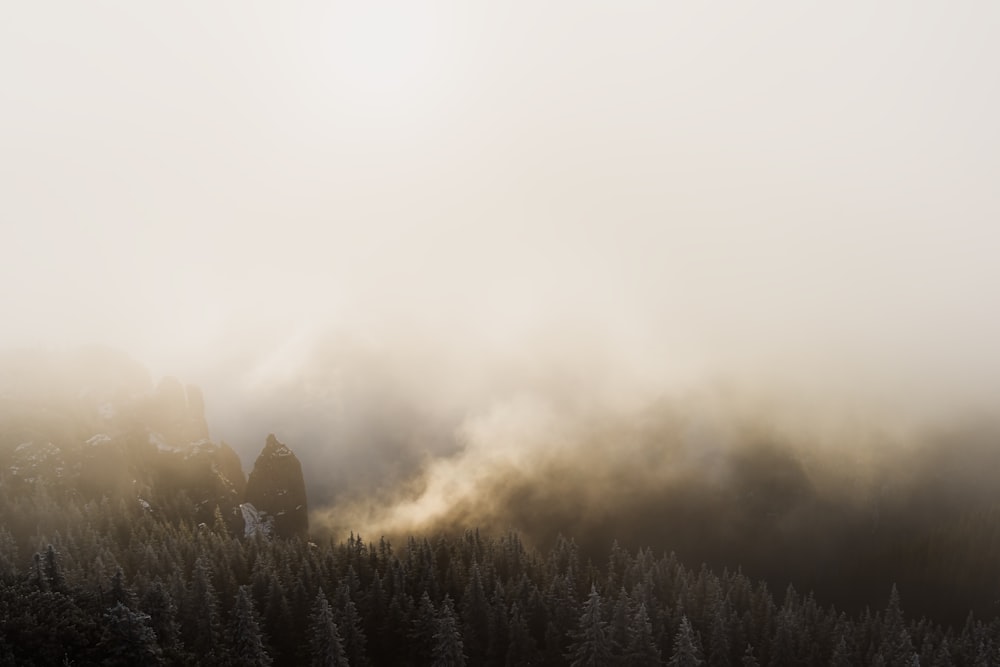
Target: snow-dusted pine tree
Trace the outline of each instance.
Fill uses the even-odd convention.
[[[452,600],[446,595],[437,613],[436,630],[433,637],[434,641],[432,664],[436,667],[461,667],[467,664],[459,625]]]
[[[662,657],[653,635],[652,626],[644,603],[640,603],[632,619],[628,632],[628,639],[625,652],[625,665],[629,667],[639,667],[662,664]]]
[[[699,641],[692,628],[686,614],[682,619],[674,641],[674,649],[668,665],[672,667],[697,667],[704,663]]]
[[[204,556],[199,556],[196,560],[187,589],[182,612],[182,622],[183,640],[186,648],[205,661],[217,660],[222,636],[222,628],[218,597],[212,581],[210,561]]]
[[[580,617],[576,639],[570,650],[571,664],[575,667],[598,667],[612,663],[614,659],[611,636],[608,630],[607,624],[602,617],[601,604],[601,598],[593,584],[588,599],[584,606],[584,611]]]
[[[104,627],[100,647],[103,654],[101,662],[107,665],[163,665],[163,657],[155,633],[150,626],[150,617],[146,614],[133,611],[119,601],[104,614]]]
[[[314,667],[347,667],[348,663],[342,641],[336,625],[331,607],[321,588],[317,594],[310,619],[309,638],[309,652],[310,664]]]
[[[228,629],[229,649],[228,653],[234,664],[244,667],[270,667],[272,660],[265,647],[263,638],[251,595],[249,586],[244,585],[239,587],[236,598],[236,602],[232,611]]]

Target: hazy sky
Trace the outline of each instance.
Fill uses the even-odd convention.
[[[972,403],[1000,400],[1000,194],[1000,5],[993,2],[284,2],[32,2],[0,4],[0,343],[57,346],[97,341],[122,347],[155,370],[201,381],[206,369],[229,369],[239,382],[268,381],[307,361],[309,346],[332,332],[422,375],[424,392],[450,377],[491,373],[512,364],[589,365],[619,369],[624,382],[653,387],[720,374],[750,386],[777,382],[808,391],[843,386],[857,392]]]

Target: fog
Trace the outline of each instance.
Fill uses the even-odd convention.
[[[732,451],[793,451],[810,489],[827,489],[839,500],[870,492],[875,462],[957,424],[990,422],[1000,398],[1000,321],[992,297],[1000,278],[998,212],[1000,96],[994,84],[1000,9],[986,1],[933,6],[902,3],[656,5],[648,3],[432,3],[348,2],[161,4],[34,2],[3,6],[0,22],[0,345],[59,350],[93,342],[125,350],[157,376],[175,375],[204,388],[213,438],[233,443],[248,468],[268,432],[278,433],[303,459],[318,525],[375,532],[451,523],[523,524],[543,510],[596,523],[615,506],[637,512],[643,492],[705,478],[726,489]],[[588,493],[566,494],[564,512],[534,482],[551,480]]]

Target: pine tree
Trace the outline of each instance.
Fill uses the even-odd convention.
[[[182,630],[186,647],[202,660],[209,661],[217,659],[217,654],[221,652],[222,629],[218,598],[212,581],[209,563],[204,556],[199,556],[196,561],[187,590],[183,614]]]
[[[468,583],[464,590],[461,608],[462,633],[465,649],[471,661],[475,664],[481,664],[486,660],[489,636],[490,610],[481,578],[479,565],[474,563],[470,570]]]
[[[794,664],[799,662],[797,648],[797,643],[802,637],[799,617],[797,611],[785,604],[779,613],[777,618],[775,632],[770,648],[770,659],[777,664]]]
[[[388,643],[390,632],[386,625],[389,613],[389,606],[388,597],[383,586],[381,576],[375,570],[367,595],[368,604],[364,616],[364,627],[366,636],[379,638],[382,640],[369,645],[369,656],[374,664],[383,664],[391,658]],[[376,557],[380,552],[373,549],[371,553]],[[383,551],[385,548],[384,538],[381,545]]]
[[[636,605],[623,587],[618,592],[618,597],[612,612],[609,627],[609,632],[613,650],[616,655],[624,654],[628,645],[630,629],[636,610]],[[617,542],[614,542],[613,549],[617,546]],[[612,561],[616,557],[612,556]]]
[[[662,657],[652,633],[652,626],[647,613],[645,604],[641,602],[630,623],[624,661],[628,667],[640,667],[662,664]]]
[[[18,550],[16,541],[11,533],[5,527],[0,527],[0,584],[5,583],[12,583],[15,579],[17,575]]]
[[[346,654],[351,664],[355,667],[361,667],[367,663],[367,639],[362,626],[362,619],[354,602],[351,598],[346,582],[339,587],[335,598],[334,615],[338,629],[342,637]]]
[[[838,639],[829,663],[830,667],[850,667],[853,663],[846,636],[842,635]]]
[[[575,595],[574,586],[567,575],[554,574],[548,583],[545,595],[548,614],[544,638],[545,650],[549,662],[557,662],[571,652],[569,639],[578,625],[580,608]],[[554,571],[558,570],[557,563],[550,563],[549,567]],[[572,550],[567,557],[570,563],[574,562]],[[557,549],[554,554],[563,552]],[[568,547],[563,546],[563,551]]]
[[[681,618],[681,624],[675,637],[673,653],[668,663],[669,667],[696,667],[704,663],[698,640],[686,615]]]
[[[224,538],[228,538],[230,536],[230,532],[228,528],[220,507],[216,504],[213,514],[213,520],[212,531],[217,535]]]
[[[732,609],[729,600],[716,601],[711,619],[711,631],[709,637],[709,647],[708,664],[712,667],[726,667],[731,663],[730,630]]]
[[[930,664],[929,667],[951,667],[954,663],[951,651],[951,646],[947,638],[942,638],[941,642],[936,651],[933,663]]]
[[[163,664],[163,657],[154,631],[150,626],[150,617],[143,613],[133,611],[119,601],[104,614],[104,629],[99,649],[102,654],[101,663],[105,665],[137,667]]]
[[[150,626],[155,633],[159,644],[164,652],[164,657],[170,662],[177,662],[180,649],[179,638],[180,629],[177,620],[177,609],[169,593],[161,580],[157,579],[142,597],[141,608],[143,612],[148,614],[150,618]]]
[[[46,550],[44,561],[44,571],[49,586],[52,591],[65,591],[65,581],[63,576],[58,554],[54,546],[49,544]]]
[[[434,643],[432,657],[432,664],[436,667],[463,667],[466,663],[462,638],[451,597],[446,595],[438,611],[436,621],[436,630],[433,637]]]
[[[234,608],[232,612],[228,629],[229,651],[229,656],[234,667],[269,667],[272,663],[271,658],[266,650],[249,587],[244,585],[239,587]]]
[[[505,588],[499,578],[495,581],[488,609],[489,614],[487,659],[498,660],[505,655],[510,642],[509,637],[509,623],[507,597]],[[490,542],[490,556],[494,555],[492,548],[494,543]]]
[[[418,652],[417,643],[413,638],[413,624],[411,614],[415,606],[412,600],[408,595],[403,594],[398,597],[394,596],[390,597],[385,616],[382,620],[382,631],[377,635],[380,639],[376,646],[377,654],[375,664],[392,664],[404,662]],[[429,658],[430,652],[429,645],[424,653]],[[434,635],[432,629],[430,636]]]
[[[539,657],[537,645],[530,633],[526,619],[522,616],[517,601],[511,605],[509,624],[509,643],[506,655],[506,665],[510,667],[537,664]]]
[[[424,591],[413,615],[410,632],[408,636],[411,656],[414,662],[421,664],[425,664],[430,661],[434,648],[434,637],[438,630],[437,613],[428,593]],[[390,606],[390,612],[397,606],[398,599],[394,598]]]
[[[268,577],[267,591],[265,598],[263,620],[270,637],[270,646],[272,656],[277,663],[281,664],[287,660],[293,659],[296,655],[295,636],[292,613],[286,596],[277,576]]]
[[[882,619],[881,640],[878,652],[884,659],[886,664],[890,667],[909,667],[915,652],[910,634],[906,626],[902,613],[899,592],[894,584],[891,590],[888,604]]]
[[[310,664],[316,667],[347,667],[348,663],[342,640],[335,623],[332,610],[321,588],[317,594],[311,617],[309,632],[309,652]]]
[[[131,608],[135,608],[136,604],[136,595],[128,586],[125,581],[124,571],[119,566],[111,579],[109,595],[111,604],[120,603]]]
[[[614,659],[611,639],[606,623],[602,617],[600,595],[592,584],[590,594],[579,620],[578,629],[575,642],[572,646],[570,656],[574,667],[592,666],[597,667],[610,664]]]
[[[41,553],[36,552],[33,556],[33,562],[31,574],[29,580],[38,590],[46,592],[50,590],[49,581],[46,575],[45,569]]]

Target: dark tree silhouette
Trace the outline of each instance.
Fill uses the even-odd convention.
[[[309,654],[310,664],[314,667],[347,667],[348,662],[342,640],[338,631],[331,608],[321,589],[317,594],[310,621],[309,636]]]
[[[117,602],[104,616],[105,623],[101,641],[99,646],[102,665],[137,667],[163,664],[163,656],[154,631],[150,626],[150,618],[147,614],[133,611],[121,602]]]
[[[450,597],[446,596],[442,602],[437,614],[435,632],[433,636],[434,643],[432,657],[432,664],[436,667],[463,667],[466,663],[462,638],[453,604]]]
[[[602,665],[607,665],[614,661],[614,655],[611,637],[608,631],[607,625],[602,616],[601,597],[593,585],[590,594],[579,620],[578,631],[570,654],[573,667],[598,667]]]
[[[668,663],[669,667],[696,667],[704,663],[698,639],[687,617],[683,616],[681,622],[680,627],[674,639],[674,650]]]
[[[272,663],[271,657],[267,652],[250,591],[249,586],[240,586],[236,598],[236,602],[232,611],[228,628],[229,656],[231,662],[235,665],[250,667],[269,667]]]

